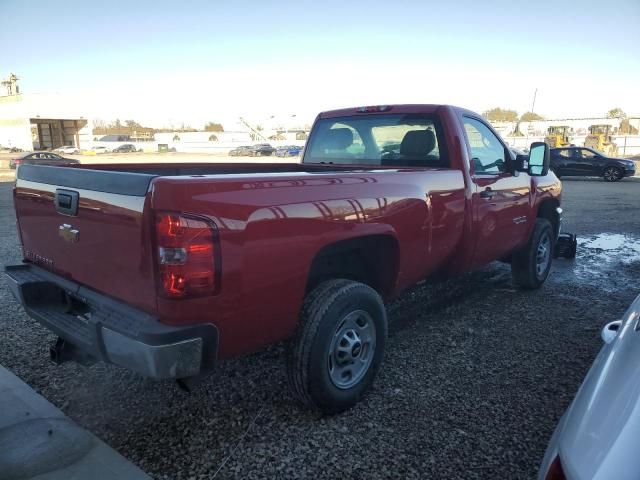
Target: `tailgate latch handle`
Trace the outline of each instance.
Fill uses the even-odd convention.
[[[75,216],[77,215],[78,208],[79,196],[78,192],[69,190],[60,189],[56,189],[55,196],[55,207],[57,212],[64,215]]]

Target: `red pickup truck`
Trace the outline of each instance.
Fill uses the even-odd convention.
[[[529,156],[515,156],[481,115],[447,105],[397,105],[346,109],[321,113],[316,119],[300,163],[80,165],[76,167],[20,166],[13,195],[25,262],[5,267],[11,290],[30,315],[60,337],[50,353],[58,361],[95,359],[115,363],[150,377],[194,381],[212,370],[218,361],[288,339],[288,377],[295,396],[308,405],[330,413],[351,407],[370,386],[382,361],[388,327],[384,303],[425,277],[449,277],[498,260],[510,262],[515,285],[537,289],[547,278],[561,221],[560,182],[549,170],[548,146],[533,143]]]

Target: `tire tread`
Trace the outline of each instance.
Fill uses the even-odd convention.
[[[371,287],[361,283],[345,279],[334,279],[323,282],[319,285],[306,296],[302,308],[298,327],[290,342],[286,358],[286,364],[287,378],[290,388],[296,399],[305,405],[320,410],[327,410],[315,402],[310,392],[310,367],[311,351],[316,336],[327,311],[341,298],[346,295],[350,295],[354,290],[365,289],[377,294]],[[388,332],[384,331],[385,338]]]

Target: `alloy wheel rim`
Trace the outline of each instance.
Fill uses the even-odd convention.
[[[328,373],[332,383],[339,389],[348,389],[357,384],[366,374],[372,363],[376,345],[376,334],[374,322],[370,314],[363,310],[357,310],[349,313],[340,321],[332,339],[328,353],[327,362]]]
[[[605,177],[609,180],[614,180],[618,178],[617,170],[610,168],[605,171]]]

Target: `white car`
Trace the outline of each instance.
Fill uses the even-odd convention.
[[[561,419],[551,439],[543,460],[539,474],[539,480],[634,480],[640,479],[640,456],[637,452],[640,435],[640,294],[620,320],[612,321],[603,328],[601,336],[605,343],[584,380],[575,398]]]
[[[56,152],[64,154],[75,154],[79,153],[79,149],[75,146],[67,145],[68,146],[63,146],[58,148],[53,151]]]
[[[111,149],[103,146],[95,146],[91,148],[91,151],[93,151],[97,154],[100,154],[107,153],[111,152]]]

